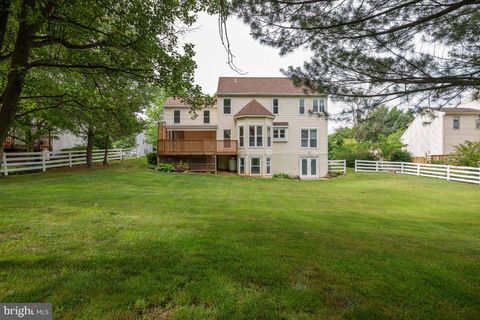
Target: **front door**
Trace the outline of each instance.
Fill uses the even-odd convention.
[[[300,161],[300,176],[305,178],[312,177],[318,177],[318,162],[317,158],[301,158]]]

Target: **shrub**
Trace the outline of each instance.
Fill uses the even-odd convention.
[[[410,162],[412,161],[412,157],[411,153],[405,150],[397,149],[392,152],[389,159],[390,161],[403,162]]]
[[[161,172],[174,172],[175,170],[175,168],[173,164],[165,163],[161,163],[157,166],[157,170]]]
[[[452,159],[455,165],[475,167],[479,166],[480,162],[480,142],[465,141],[463,144],[458,145]]]
[[[183,172],[188,171],[189,168],[187,163],[181,162],[174,164],[174,168],[175,172]]]
[[[151,152],[149,153],[148,153],[146,157],[147,157],[147,160],[148,164],[157,166],[157,154],[155,152]]]
[[[280,180],[294,180],[294,178],[289,175],[285,173],[275,173],[277,174],[273,174],[273,179]]]
[[[353,139],[345,139],[341,145],[338,145],[333,148],[330,157],[332,159],[345,159],[348,167],[354,167],[355,160],[377,160],[377,157],[369,150],[371,149],[369,144],[364,142],[358,142]]]

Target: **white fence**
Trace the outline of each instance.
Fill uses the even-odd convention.
[[[331,172],[339,172],[345,174],[346,174],[346,160],[328,160],[328,171]]]
[[[456,166],[433,164],[424,164],[408,162],[371,161],[365,160],[355,160],[355,172],[393,172],[397,173],[443,179],[449,181],[456,181],[476,184],[480,184],[480,167],[474,167]]]
[[[16,172],[35,171],[46,171],[47,169],[59,167],[71,167],[75,165],[86,163],[86,150],[74,151],[62,151],[50,152],[45,150],[41,152],[24,152],[4,153],[1,165],[1,172],[6,176],[10,173]],[[108,156],[108,160],[121,160],[126,157],[136,156],[136,149],[109,149]],[[104,155],[104,150],[93,150],[93,162],[99,162],[103,161]]]

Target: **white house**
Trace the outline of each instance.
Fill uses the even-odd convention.
[[[159,127],[158,157],[160,161],[182,161],[188,164],[191,170],[203,171],[234,170],[240,175],[246,175],[268,177],[275,173],[285,173],[306,179],[324,177],[328,172],[328,139],[326,114],[327,110],[327,96],[320,94],[307,94],[303,88],[295,87],[290,79],[277,77],[221,77],[218,82],[216,106],[202,109],[193,118],[188,106],[173,98],[167,99],[164,106],[164,122]]]
[[[424,112],[418,115],[406,130],[401,139],[410,153],[417,157],[429,155],[446,155],[454,152],[456,146],[467,141],[480,141],[480,105],[473,103],[467,105],[463,105],[453,108],[444,108]]]

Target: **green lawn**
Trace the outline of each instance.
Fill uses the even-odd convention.
[[[113,164],[110,168],[85,172],[62,172],[14,176],[0,180],[0,302],[49,302],[54,304],[54,319],[386,319],[480,319],[480,187],[425,178],[383,174],[353,174],[326,181],[278,181],[227,176],[156,173],[145,168],[145,159],[135,159]]]

